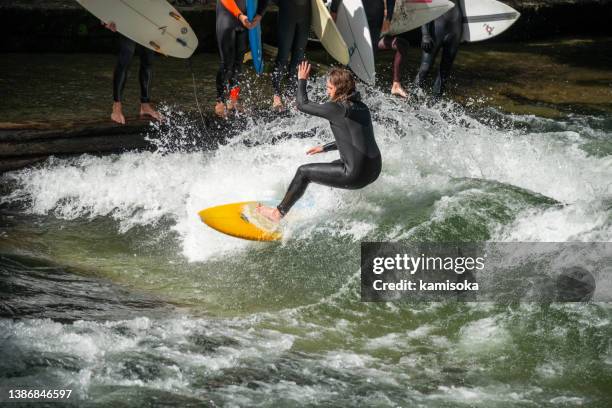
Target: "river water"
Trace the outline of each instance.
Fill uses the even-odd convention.
[[[161,148],[156,152],[52,159],[35,168],[9,173],[2,178],[0,253],[2,315],[18,317],[0,319],[0,351],[5,357],[0,362],[0,386],[67,387],[92,406],[164,405],[185,406],[476,406],[609,406],[612,402],[612,307],[608,304],[499,305],[483,303],[362,303],[359,299],[359,243],[364,240],[459,241],[612,241],[612,116],[571,114],[555,119],[503,113],[491,108],[468,110],[448,100],[437,103],[403,102],[371,89],[362,92],[374,115],[374,127],[384,161],[381,179],[362,191],[342,191],[311,185],[279,244],[252,243],[224,236],[202,225],[196,213],[207,206],[243,200],[280,200],[298,164],[335,158],[335,152],[309,159],[304,154],[308,147],[331,140],[328,123],[296,112],[272,118],[243,118],[245,129],[214,151],[199,151],[187,147],[195,125],[175,108],[165,110],[173,124],[170,131],[151,128],[148,136]],[[314,99],[323,98],[323,82],[319,79],[311,93]]]

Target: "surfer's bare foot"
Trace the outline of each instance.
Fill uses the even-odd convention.
[[[280,212],[277,208],[273,208],[265,206],[264,206],[260,204],[255,208],[257,212],[271,221],[277,223],[279,223],[282,217],[281,213]]]
[[[398,96],[402,98],[408,98],[408,94],[402,86],[400,82],[393,82],[391,93],[393,95]]]
[[[227,118],[227,110],[226,106],[224,102],[219,101],[219,102],[216,103],[215,108],[215,114],[219,117],[225,119]]]
[[[148,116],[160,122],[163,121],[163,117],[159,112],[154,109],[150,103],[141,103],[140,110],[140,116]]]
[[[281,97],[277,95],[274,95],[272,109],[279,112],[283,111],[285,108],[282,101]]]
[[[125,118],[122,111],[122,106],[121,102],[114,102],[113,104],[111,116],[111,120],[119,124],[125,124],[126,122]]]

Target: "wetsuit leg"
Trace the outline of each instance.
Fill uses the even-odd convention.
[[[424,85],[425,80],[432,66],[434,65],[436,58],[441,46],[441,41],[437,40],[435,27],[433,22],[430,23],[430,31],[432,35],[433,46],[429,53],[423,50],[422,55],[421,64],[415,80],[416,85],[420,87]]]
[[[370,161],[364,168],[361,174],[349,174],[345,165],[340,159],[331,163],[318,163],[302,165],[297,170],[284,198],[277,208],[282,215],[286,215],[295,203],[302,197],[308,186],[312,182],[326,186],[345,189],[360,189],[375,181],[380,174],[382,161],[379,157]]]
[[[119,53],[117,62],[113,76],[113,98],[115,102],[121,102],[123,98],[123,93],[130,63],[135,51],[136,43],[123,35],[120,35]]]
[[[248,47],[248,31],[246,30],[240,29],[235,31],[234,58],[230,72],[229,83],[229,88],[231,89],[240,85],[242,78],[242,72],[244,56],[246,54]]]
[[[242,67],[242,61],[247,48],[248,32],[240,28],[236,28],[235,24],[222,18],[217,21],[216,33],[220,55],[220,66],[216,76],[217,102],[224,102],[226,99],[226,90],[228,86],[232,87],[237,85]]]
[[[224,102],[226,98],[226,89],[230,75],[234,59],[235,59],[234,52],[235,35],[236,31],[233,27],[221,27],[218,23],[217,28],[217,32],[218,46],[220,54],[220,64],[216,79],[217,101],[220,102]]]
[[[367,19],[371,37],[373,48],[374,46],[374,52],[376,52],[377,45],[379,41],[380,37],[381,30],[384,19],[384,0],[369,0],[363,2],[365,14]]]
[[[308,37],[310,30],[310,19],[308,18],[296,25],[296,31],[294,36],[291,57],[288,70],[288,74],[290,79],[289,84],[289,94],[294,95],[297,88],[297,68],[300,62],[304,61],[306,48],[308,41]]]
[[[407,56],[408,48],[408,42],[404,39],[400,37],[387,35],[382,37],[378,43],[378,49],[383,50],[395,50],[394,60],[393,65],[393,82],[401,82],[401,73],[402,71],[404,58]]]
[[[282,79],[285,74],[286,67],[289,60],[289,54],[291,53],[297,26],[294,21],[291,21],[279,12],[278,25],[278,53],[276,58],[274,70],[272,76],[272,81],[274,88],[275,95],[281,96],[281,83]]]
[[[447,82],[451,72],[453,63],[458,52],[460,40],[453,38],[448,40],[448,42],[443,45],[442,54],[437,77],[433,89],[434,94],[438,96],[442,95],[445,91]]]
[[[140,84],[141,96],[141,103],[150,103],[150,89],[152,77],[152,68],[154,56],[154,52],[146,47],[140,46],[139,45],[140,59],[139,80]]]

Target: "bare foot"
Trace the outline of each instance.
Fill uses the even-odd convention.
[[[227,118],[227,110],[226,106],[224,102],[218,101],[215,106],[215,114],[219,117],[225,119]]]
[[[111,120],[119,124],[125,125],[126,121],[122,111],[122,106],[121,102],[114,102],[112,107]]]
[[[160,122],[163,121],[163,117],[159,112],[154,109],[150,103],[141,103],[140,112],[140,116],[148,116]]]
[[[278,112],[280,112],[284,110],[285,108],[282,101],[280,96],[276,95],[274,95],[272,109]]]
[[[399,82],[393,82],[392,88],[391,90],[391,94],[403,98],[408,98],[408,94],[403,88]]]
[[[282,217],[281,213],[280,212],[277,208],[273,208],[265,206],[261,205],[263,204],[259,204],[256,208],[256,212],[257,212],[271,221],[275,223],[279,223]]]
[[[239,113],[244,111],[244,107],[243,106],[239,101],[240,100],[230,100],[228,104],[228,107],[229,109]]]

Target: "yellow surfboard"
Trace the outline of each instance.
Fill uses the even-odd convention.
[[[222,233],[238,238],[257,241],[276,241],[281,239],[282,235],[278,225],[270,221],[256,212],[255,209],[259,203],[252,201],[222,205],[205,209],[198,213],[202,221],[210,227]]]

